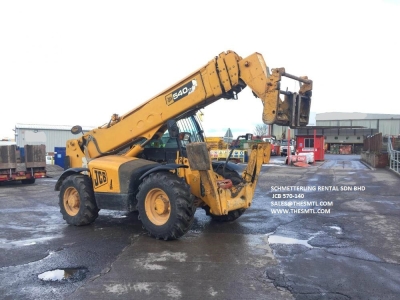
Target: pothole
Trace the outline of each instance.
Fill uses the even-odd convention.
[[[87,268],[66,268],[62,269],[57,269],[49,271],[47,271],[38,275],[38,278],[44,281],[61,282],[67,281],[70,282],[80,281],[84,279],[86,277],[86,273],[88,272]]]

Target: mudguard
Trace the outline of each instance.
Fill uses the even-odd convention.
[[[153,168],[144,173],[139,179],[140,180],[141,180],[145,177],[152,173],[163,170],[165,170],[167,171],[179,168],[188,168],[188,166],[181,164],[166,164],[164,165],[160,165]]]
[[[61,175],[58,180],[55,186],[55,191],[60,191],[61,186],[64,179],[73,174],[81,173],[81,172],[85,171],[89,172],[89,169],[87,168],[72,168],[65,170]]]

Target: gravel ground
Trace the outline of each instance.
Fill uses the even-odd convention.
[[[57,165],[46,165],[47,177],[51,177],[52,178],[60,176],[64,170],[63,168]]]

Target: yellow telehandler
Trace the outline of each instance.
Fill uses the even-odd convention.
[[[245,58],[241,57],[232,50],[221,53],[202,67],[159,94],[123,115],[113,114],[109,122],[88,132],[82,132],[81,126],[74,126],[71,130],[78,137],[66,142],[66,169],[56,183],[55,190],[59,192],[59,206],[64,219],[69,224],[78,226],[90,224],[97,218],[100,209],[132,211],[138,210],[139,217],[145,229],[155,238],[167,240],[180,238],[189,230],[193,222],[196,209],[201,206],[216,221],[234,221],[251,205],[262,163],[269,160],[270,143],[260,143],[252,146],[247,165],[241,174],[235,169],[234,164],[212,161],[205,142],[204,133],[195,113],[220,99],[237,99],[240,92],[248,86],[263,105],[262,119],[265,124],[277,124],[294,128],[308,125],[311,102],[312,81],[305,76],[299,77],[288,74],[283,67],[269,70],[261,54],[255,53]],[[296,92],[282,91],[280,85],[282,75],[300,82],[300,89]],[[246,135],[240,138],[250,138]]]

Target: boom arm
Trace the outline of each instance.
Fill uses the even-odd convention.
[[[263,122],[267,124],[275,124],[293,127],[304,126],[308,124],[311,100],[312,81],[305,77],[297,77],[286,73],[284,68],[272,69],[271,75],[261,54],[255,53],[243,59],[231,50],[220,54],[207,64],[177,83],[123,116],[113,115],[109,123],[86,133],[77,140],[71,140],[67,142],[68,152],[75,151],[81,152],[84,148],[86,158],[91,159],[116,152],[128,146],[135,144],[125,155],[134,156],[143,149],[146,140],[150,140],[157,134],[162,134],[166,129],[167,121],[196,111],[220,99],[236,99],[239,92],[248,85],[255,96],[261,99],[264,107],[262,115]],[[299,91],[295,93],[280,90],[280,81],[282,76],[289,77],[302,83]],[[74,159],[73,166],[82,162],[80,155],[69,155]],[[280,94],[284,94],[284,102],[280,98]],[[137,143],[142,140],[143,144]]]

